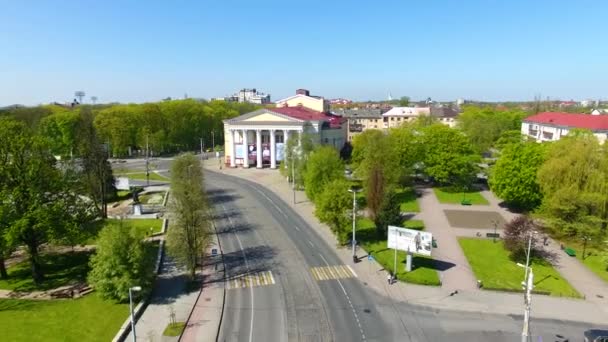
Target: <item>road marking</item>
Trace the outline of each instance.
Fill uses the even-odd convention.
[[[300,227],[299,229],[297,226],[294,226],[296,230],[300,231]]]
[[[260,190],[254,187],[252,188],[255,190],[268,200],[276,209],[278,211],[287,219],[288,219],[288,217],[275,203],[272,199],[271,199],[265,194]]]
[[[314,248],[314,244],[309,240],[308,242],[310,246]]]
[[[227,218],[232,229],[231,229],[234,235],[237,239],[238,244],[242,254],[244,258],[245,264],[247,271],[250,270],[247,257],[245,252],[241,241],[238,235],[234,231],[234,225],[230,217],[226,214],[227,212],[226,208],[222,203],[222,207],[224,211],[226,219]],[[250,327],[249,342],[253,342],[253,335],[254,315],[255,311],[254,310],[254,295],[253,288],[250,288],[251,300],[251,314]]]
[[[342,279],[351,278],[357,277],[357,276],[348,265],[332,265],[334,266],[327,265],[329,266],[312,267],[310,270],[312,275],[314,279],[319,281],[324,280]]]
[[[358,315],[342,283],[338,278],[337,281],[343,292],[347,300],[355,318],[361,334],[362,339],[364,342],[366,341],[366,337],[361,326]],[[327,266],[329,267],[329,264],[322,254],[319,254]],[[350,266],[346,265],[350,272],[353,269]],[[353,270],[352,274],[356,277],[356,275]]]
[[[240,275],[230,279],[227,288],[230,289],[235,289],[266,286],[276,284],[271,271],[263,271],[258,273]]]

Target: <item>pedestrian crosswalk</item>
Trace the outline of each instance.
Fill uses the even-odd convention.
[[[265,286],[275,284],[275,281],[271,271],[264,271],[248,274],[240,275],[233,278],[227,279],[227,289],[235,289],[252,287]]]
[[[349,278],[357,277],[356,273],[352,269],[349,265],[335,265],[334,266],[314,267],[311,268],[311,272],[314,279],[318,281],[326,280]]]

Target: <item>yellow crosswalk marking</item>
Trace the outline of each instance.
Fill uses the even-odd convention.
[[[340,279],[357,277],[356,275],[348,265],[333,265],[333,266],[311,267],[310,271],[314,279],[318,281],[336,279]]]
[[[267,286],[270,285],[275,284],[275,281],[271,271],[263,271],[255,273],[239,275],[232,279],[229,279],[226,284],[228,289],[235,289],[251,287]]]

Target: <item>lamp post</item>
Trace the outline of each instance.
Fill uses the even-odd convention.
[[[587,242],[588,241],[590,240],[589,236],[586,235],[582,237],[584,243],[583,248],[582,259],[585,260],[585,258]]]
[[[147,186],[151,185],[149,183],[149,137],[150,136],[146,135],[146,184]]]
[[[527,252],[526,257],[526,265],[523,265],[517,262],[517,265],[525,269],[525,274],[524,281],[522,282],[525,292],[524,297],[525,307],[524,318],[524,322],[522,332],[522,342],[526,342],[530,341],[530,330],[529,323],[530,319],[531,303],[531,292],[533,288],[533,278],[534,278],[532,269],[530,266],[530,259],[532,239],[535,232],[530,230],[529,236]]]
[[[293,203],[295,206],[296,202],[296,186],[295,173],[295,169],[294,156],[292,152],[291,161],[292,177],[292,181],[293,199]]]
[[[142,290],[140,286],[129,287],[130,312],[131,320],[131,325],[133,340],[133,342],[136,342],[136,332],[134,315],[133,308],[132,292],[135,291],[137,292]]]
[[[498,222],[497,220],[492,220],[492,225],[493,223],[494,228],[493,243],[497,242],[496,241],[497,228]]]
[[[352,249],[353,261],[356,263],[358,260],[356,254],[356,201],[356,194],[361,191],[361,188],[351,187],[352,188],[347,190],[353,194],[353,222],[352,243]]]

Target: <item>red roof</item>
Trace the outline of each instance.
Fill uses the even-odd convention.
[[[577,114],[558,112],[542,112],[524,119],[525,122],[529,122],[541,124],[545,124],[557,126],[562,126],[593,130],[608,130],[608,115]]]
[[[289,116],[296,119],[310,121],[319,121],[324,120],[329,122],[332,128],[340,127],[342,121],[341,117],[326,113],[316,111],[303,107],[277,107],[268,109],[270,111]]]

